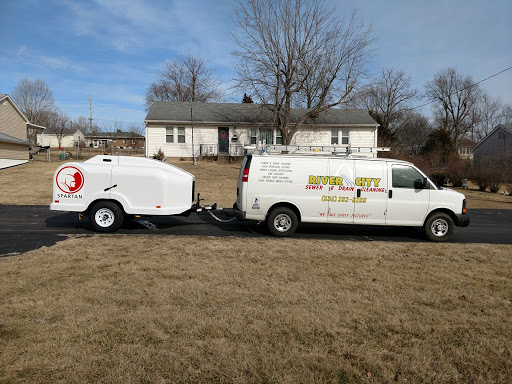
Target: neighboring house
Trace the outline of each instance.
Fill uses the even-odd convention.
[[[111,148],[111,147],[124,149],[141,148],[145,148],[145,140],[144,136],[131,132],[123,132],[119,130],[115,132],[97,132],[92,134],[84,135],[88,146],[95,148]]]
[[[41,146],[49,146],[52,148],[58,148],[60,147],[65,148],[76,147],[80,142],[80,145],[85,144],[85,137],[83,133],[78,129],[66,129],[62,131],[61,145],[59,145],[58,134],[49,131],[43,134],[37,134],[37,144]]]
[[[457,145],[457,150],[460,157],[469,159],[473,159],[473,150],[472,150],[476,143],[474,141],[467,139],[460,139]]]
[[[32,144],[27,139],[28,135],[37,131],[41,131],[45,128],[31,123],[30,122],[7,94],[0,94],[0,169],[25,163],[29,161],[29,149]]]
[[[476,166],[490,160],[490,161],[503,159],[508,157],[512,157],[512,124],[501,124],[497,126],[475,146],[473,148],[473,164]]]
[[[259,104],[242,103],[236,104],[232,103],[170,102],[157,101],[153,103],[145,119],[146,129],[146,156],[151,157],[161,149],[167,157],[188,157],[204,155],[226,155],[239,156],[244,154],[247,146],[255,147],[263,144],[272,145],[282,144],[282,136],[280,130],[273,128],[269,122],[271,118],[268,111]],[[377,124],[366,110],[331,109],[321,114],[318,118],[306,122],[293,137],[291,145],[339,146],[364,147],[377,147]],[[296,118],[304,111],[295,109],[291,114]],[[375,153],[367,156],[376,157]]]

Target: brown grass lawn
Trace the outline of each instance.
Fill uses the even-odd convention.
[[[88,237],[72,237],[54,245],[0,260],[0,383],[326,383],[509,383],[512,375],[512,245],[363,242],[263,238],[257,239],[157,236],[96,235]],[[50,204],[52,175],[60,163],[36,162],[0,171],[0,204]],[[235,198],[239,164],[197,163],[173,162],[196,175],[197,188],[206,202],[230,208]],[[466,190],[469,208],[512,209],[511,197]]]
[[[0,351],[0,382],[212,383],[509,383],[512,376],[512,246],[469,245],[377,242],[368,243],[286,239],[192,238],[152,236],[97,235],[90,238],[70,238],[50,248],[42,248],[17,257],[0,259]]]

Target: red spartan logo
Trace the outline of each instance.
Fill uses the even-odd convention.
[[[56,182],[59,189],[63,192],[67,194],[72,194],[78,192],[83,187],[84,183],[84,177],[81,171],[73,166],[68,166],[61,169],[58,173],[56,177]]]

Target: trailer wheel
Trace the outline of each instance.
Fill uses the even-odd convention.
[[[298,220],[297,216],[293,210],[289,208],[285,207],[277,207],[271,211],[267,219],[267,225],[269,230],[272,235],[282,237],[289,236],[294,233],[298,225]]]
[[[89,220],[93,229],[99,232],[113,232],[117,230],[122,225],[124,220],[123,213],[120,207],[115,203],[108,201],[102,201],[94,204],[91,208],[89,212]]]
[[[424,228],[425,233],[428,238],[433,241],[439,242],[443,242],[449,239],[453,232],[454,228],[454,223],[452,219],[448,214],[442,213],[435,213],[429,217],[425,223]]]

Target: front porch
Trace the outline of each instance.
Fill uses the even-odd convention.
[[[244,156],[248,152],[244,149],[244,145],[240,144],[230,144],[227,151],[219,151],[219,144],[200,144],[200,156],[205,157],[214,157],[225,156],[240,157]]]

